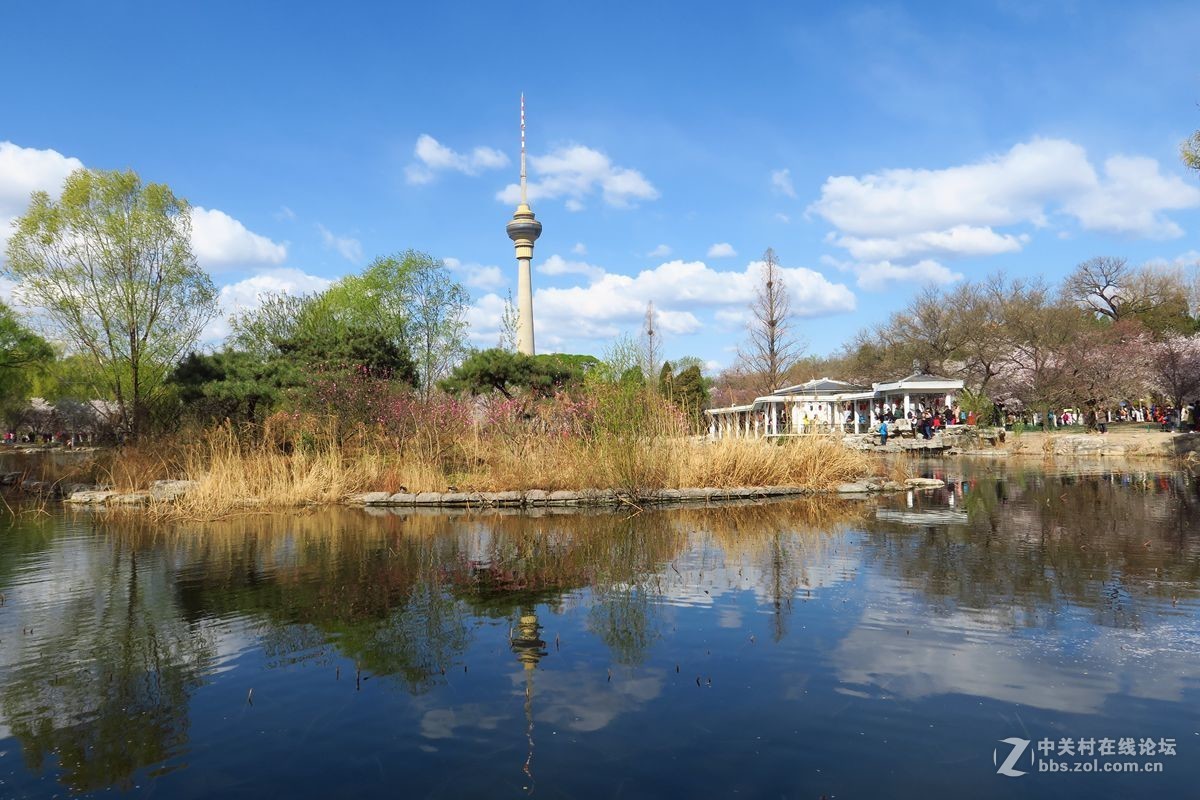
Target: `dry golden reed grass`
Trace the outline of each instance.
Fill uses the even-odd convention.
[[[637,494],[668,488],[770,486],[782,485],[821,489],[870,474],[876,464],[867,455],[844,448],[837,439],[813,436],[774,442],[759,440],[722,440],[712,443],[696,437],[656,434],[576,436],[529,433],[507,436],[485,435],[472,428],[447,441],[390,441],[363,433],[348,437],[319,426],[283,443],[271,434],[252,436],[223,425],[178,445],[145,445],[120,451],[101,472],[102,481],[122,490],[144,489],[157,478],[193,479],[198,485],[173,505],[179,515],[210,518],[251,507],[267,509],[332,504],[358,492],[487,491],[612,488]]]

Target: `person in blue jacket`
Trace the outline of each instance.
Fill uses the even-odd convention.
[[[881,441],[881,446],[886,446],[888,435],[888,425],[886,419],[881,421],[879,428],[879,432]]]

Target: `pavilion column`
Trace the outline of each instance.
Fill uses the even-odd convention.
[[[911,402],[910,395],[905,394],[903,398],[904,410],[904,416],[907,418],[911,409]]]
[[[859,405],[857,401],[853,405],[852,415],[853,421],[853,430],[855,434],[860,434],[860,422]]]

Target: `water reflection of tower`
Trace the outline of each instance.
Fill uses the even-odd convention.
[[[530,780],[527,790],[531,794],[533,790],[532,762],[534,745],[533,736],[534,723],[533,710],[534,673],[539,662],[547,654],[545,641],[540,638],[541,627],[535,609],[523,608],[515,634],[510,634],[510,646],[523,666],[525,681],[524,708],[528,746],[527,758],[522,770]]]

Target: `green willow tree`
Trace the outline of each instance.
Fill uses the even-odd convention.
[[[125,433],[135,439],[145,430],[149,409],[163,387],[168,374],[216,313],[217,293],[209,276],[200,268],[191,249],[190,206],[163,184],[144,184],[135,172],[79,169],[68,177],[58,202],[44,192],[34,192],[28,212],[18,219],[7,249],[6,275],[18,283],[23,300],[39,310],[52,337],[90,358],[95,368],[95,390],[111,396],[120,408]]]
[[[1188,139],[1181,144],[1181,156],[1185,164],[1189,167],[1200,172],[1200,130],[1198,130]]]
[[[6,419],[11,419],[25,408],[37,380],[54,361],[55,354],[52,348],[45,340],[27,328],[9,306],[0,301],[0,411]]]

